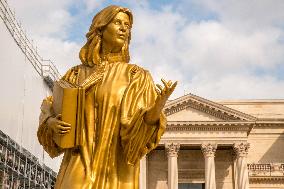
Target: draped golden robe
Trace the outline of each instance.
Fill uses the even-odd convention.
[[[38,136],[39,141],[46,151],[52,158],[64,153],[64,155],[58,175],[55,188],[60,189],[139,189],[139,160],[146,154],[156,147],[165,129],[166,123],[165,115],[161,114],[159,122],[155,125],[147,125],[144,120],[144,116],[146,112],[154,103],[157,95],[154,84],[149,72],[135,65],[116,61],[109,61],[100,72],[102,75],[101,81],[92,86],[85,95],[85,122],[83,130],[83,145],[79,148],[65,149],[61,149],[52,141],[53,132],[46,123],[48,117],[53,116],[52,105],[52,97],[46,98],[42,103]],[[79,85],[92,75],[96,75],[97,68],[91,68],[83,65],[79,65],[68,71],[62,79]]]

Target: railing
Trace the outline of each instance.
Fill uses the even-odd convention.
[[[36,188],[49,189],[53,188],[56,180],[56,173],[51,169],[45,165],[41,165],[38,160],[38,159],[25,149],[20,147],[17,143],[10,138],[1,131],[0,132],[0,188],[7,188],[27,189]]]
[[[280,177],[284,179],[284,163],[270,163],[260,164],[256,164],[252,163],[254,164],[248,164],[248,169],[250,178],[251,177]]]
[[[32,44],[28,38],[26,33],[19,22],[17,21],[15,17],[15,13],[11,10],[6,0],[0,0],[0,16],[9,32],[13,38],[16,43],[24,54],[29,62],[30,62],[37,72],[47,83],[49,87],[52,87],[54,81],[59,79],[61,77],[57,69],[53,63],[49,60],[44,60],[38,53],[37,48]]]
[[[51,60],[41,60],[46,63],[42,65],[42,75],[44,79],[44,80],[51,89],[52,89],[53,85],[53,82],[57,80],[61,77],[57,69],[54,64]]]

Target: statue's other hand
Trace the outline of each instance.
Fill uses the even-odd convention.
[[[173,92],[175,88],[177,85],[177,81],[173,83],[172,82],[170,79],[168,82],[163,79],[161,79],[162,82],[164,86],[163,88],[162,86],[158,84],[155,86],[157,86],[156,90],[158,95],[156,102],[156,105],[160,106],[161,110],[163,108],[166,103],[166,102],[170,96]]]
[[[156,90],[157,96],[157,98],[153,107],[147,111],[147,112],[144,118],[145,122],[149,124],[155,124],[159,120],[162,110],[166,103],[166,102],[174,90],[177,84],[177,81],[174,83],[171,81],[166,82],[163,78],[161,81],[163,82],[164,86],[163,88],[160,84],[155,85],[157,86]]]
[[[61,120],[61,116],[60,114],[58,115],[54,118],[55,117],[50,117],[47,121],[47,125],[52,129],[54,133],[62,135],[64,135],[70,132],[71,128],[71,124],[65,122]]]

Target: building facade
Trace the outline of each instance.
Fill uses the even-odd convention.
[[[150,153],[141,162],[140,189],[204,189],[267,189],[271,188],[276,189],[284,189],[284,100],[253,100],[219,101],[215,102],[190,94],[188,94],[167,103],[165,110],[168,120],[167,130],[164,135],[157,149]]]

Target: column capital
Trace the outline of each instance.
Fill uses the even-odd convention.
[[[233,146],[234,152],[235,152],[237,157],[246,157],[248,153],[248,150],[250,146],[250,144],[246,142],[241,142],[243,143],[234,143]]]
[[[217,148],[217,144],[215,143],[203,143],[201,146],[201,150],[204,156],[207,157],[214,157],[215,155],[215,153]]]
[[[165,146],[167,153],[168,156],[176,156],[177,158],[178,154],[180,148],[180,144],[178,143],[166,143]]]

